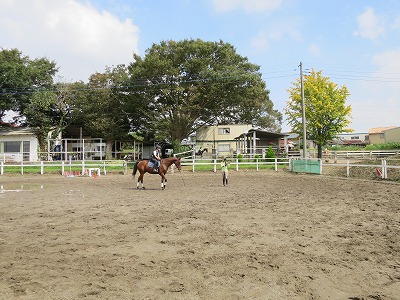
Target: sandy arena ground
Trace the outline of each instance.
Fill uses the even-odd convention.
[[[131,175],[109,175],[96,178],[82,177],[69,178],[58,175],[0,175],[0,299],[252,299],[338,299],[367,300],[400,299],[400,184],[323,176],[291,174],[284,171],[230,172],[229,187],[222,186],[221,173],[185,171],[168,175],[167,190],[160,190],[159,176],[145,174],[145,190],[137,190]]]

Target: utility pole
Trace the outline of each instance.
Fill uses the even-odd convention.
[[[302,63],[301,61],[299,66],[300,68],[301,90],[302,106],[302,117],[303,135],[303,157],[305,160],[306,156],[306,152],[307,154],[306,147],[307,142],[306,137],[306,123],[305,104],[304,93],[303,74]]]

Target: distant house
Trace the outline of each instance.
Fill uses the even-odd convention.
[[[237,153],[244,153],[253,155],[258,154],[262,154],[271,144],[275,149],[279,148],[280,139],[285,137],[287,135],[284,134],[268,132],[254,127],[250,124],[229,124],[231,125],[205,126],[197,130],[196,135],[196,148],[208,149],[213,155],[218,157],[225,156],[232,156]]]
[[[385,143],[396,142],[400,142],[400,127],[396,127],[394,128],[388,129],[384,131],[384,135]]]
[[[34,133],[30,128],[22,127],[2,127],[0,130],[0,161],[7,162],[37,161],[38,161],[38,141]]]
[[[396,138],[396,131],[390,132],[388,134],[389,136],[387,141],[385,134],[388,130],[390,130],[395,129],[400,127],[392,126],[388,126],[390,127],[385,127],[371,128],[368,133],[370,144],[379,144],[389,142],[389,140],[394,141],[392,140]],[[399,141],[400,141],[400,140],[396,140]]]
[[[205,126],[202,127],[197,130],[195,138],[196,148],[208,149],[209,153],[215,155],[224,155],[228,156],[233,154],[236,149],[236,142],[235,137],[236,137],[252,128],[252,125],[246,124],[233,124],[231,125]]]
[[[364,146],[368,144],[369,144],[369,138],[368,133],[341,133],[337,135],[337,140],[336,138],[334,142],[336,142],[341,145],[347,145]]]

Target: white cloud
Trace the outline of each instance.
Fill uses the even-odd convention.
[[[396,50],[392,50],[376,54],[371,61],[377,66],[377,71],[369,75],[365,81],[354,85],[354,93],[350,87],[351,98],[354,100],[352,104],[353,110],[353,115],[354,127],[359,128],[363,128],[364,131],[374,127],[395,126],[400,126],[400,86],[399,81],[400,59],[400,49]]]
[[[311,55],[316,56],[318,57],[322,55],[322,51],[320,46],[316,44],[312,44],[308,47],[308,51]]]
[[[262,51],[268,48],[270,44],[269,43],[268,39],[264,33],[259,33],[256,37],[252,38],[250,42],[251,47],[257,51]]]
[[[400,27],[400,15],[398,15],[395,19],[392,26],[394,29],[399,29]]]
[[[0,25],[1,47],[6,48],[17,48],[32,59],[44,56],[55,61],[60,68],[58,75],[63,76],[67,81],[74,80],[81,80],[86,81],[90,75],[97,71],[102,72],[106,66],[111,66],[132,61],[132,52],[138,53],[138,29],[129,18],[123,21],[105,11],[98,11],[87,2],[81,3],[75,0],[58,1],[48,0],[1,0],[0,5]]]
[[[249,13],[256,12],[266,12],[274,10],[281,6],[282,0],[211,0],[214,7],[218,12],[224,12],[233,10],[238,9],[242,9]]]
[[[361,36],[361,37],[373,40],[378,38],[380,35],[384,33],[385,29],[383,20],[377,16],[372,8],[367,8],[362,14],[357,17],[358,26],[358,30],[353,33],[357,36]]]

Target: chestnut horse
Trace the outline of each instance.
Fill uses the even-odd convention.
[[[165,176],[170,166],[173,164],[179,169],[177,170],[181,170],[181,167],[180,158],[174,157],[168,157],[170,158],[165,158],[161,160],[160,167],[158,168],[158,172],[154,172],[153,168],[148,165],[149,164],[149,160],[143,160],[136,162],[134,166],[132,175],[135,176],[138,170],[140,174],[138,178],[137,185],[138,190],[139,188],[139,183],[141,182],[142,189],[145,189],[143,182],[143,178],[145,173],[154,174],[159,174],[161,177],[161,188],[165,190],[167,180]]]

